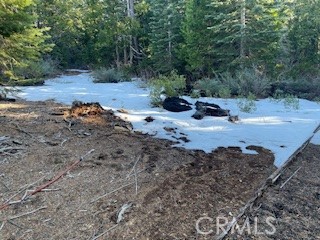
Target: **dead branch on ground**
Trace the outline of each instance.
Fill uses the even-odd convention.
[[[296,156],[304,150],[310,142],[311,140],[319,129],[320,127],[320,123],[313,133],[312,136],[305,141],[300,148],[297,149],[288,159],[285,163],[269,176],[265,182],[255,193],[254,197],[253,197],[248,201],[244,207],[240,208],[238,215],[228,224],[225,230],[219,235],[215,236],[215,240],[221,240],[225,238],[237,222],[245,213],[248,209],[252,208],[252,207],[258,198],[260,198],[267,189],[269,187],[276,182],[279,177],[280,177],[284,170],[296,157]]]
[[[130,208],[132,207],[132,203],[127,203],[123,205],[120,209],[117,215],[117,218],[116,223],[118,224],[123,220],[123,216],[126,211]]]
[[[42,177],[36,181],[32,183],[28,184],[25,185],[20,188],[19,188],[18,192],[13,195],[14,196],[8,197],[10,198],[6,200],[4,204],[0,206],[0,210],[5,209],[3,208],[7,208],[5,206],[9,204],[10,205],[11,200],[21,193],[27,189],[31,187],[42,180],[45,177]]]
[[[34,210],[17,215],[13,216],[0,220],[2,223],[0,227],[0,231],[2,230],[6,222],[7,222],[21,229],[24,229],[24,227],[22,227],[19,225],[13,222],[13,220],[15,220],[22,217],[29,215],[30,215],[39,211],[47,208],[47,206],[44,206],[40,207]]]
[[[118,225],[118,224],[111,227],[102,233],[92,238],[91,240],[96,240],[107,233],[114,229],[118,226]]]
[[[297,173],[302,167],[301,166],[286,180],[280,187],[281,190],[285,185],[287,183],[294,177],[294,175],[298,174]]]
[[[4,204],[0,205],[0,211],[14,204],[21,203],[37,193],[42,191],[42,190],[47,188],[49,186],[54,183],[71,170],[82,161],[83,161],[85,157],[92,153],[95,150],[93,149],[92,149],[89,151],[84,155],[80,157],[80,158],[70,165],[63,171],[56,175],[53,179],[42,185],[41,185],[34,190],[27,190],[21,199],[17,201],[14,201],[10,202],[10,200],[19,194],[20,192],[15,195],[8,201],[8,199]]]
[[[116,192],[122,189],[131,185],[135,184],[135,182],[131,182],[131,183],[126,184],[109,192],[105,193],[105,194],[94,199],[89,203],[93,203],[101,199],[102,198],[106,197],[108,195]]]
[[[47,206],[44,206],[40,207],[34,210],[24,213],[14,216],[8,217],[7,219],[1,220],[4,221],[11,220],[15,220],[15,219],[29,215],[39,211],[47,208]]]

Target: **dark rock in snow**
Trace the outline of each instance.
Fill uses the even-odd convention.
[[[188,111],[192,109],[190,106],[192,104],[185,100],[181,98],[177,97],[169,97],[165,99],[163,103],[163,108],[169,111],[174,112],[179,112]]]
[[[222,109],[221,110],[220,106],[215,104],[197,101],[195,105],[196,105],[196,109],[197,111],[191,116],[194,118],[198,120],[202,119],[205,116],[217,116],[215,117],[229,116],[230,114],[230,110]]]

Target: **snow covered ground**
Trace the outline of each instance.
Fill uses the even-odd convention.
[[[121,117],[132,122],[134,130],[151,134],[158,138],[164,138],[180,142],[175,145],[189,149],[201,149],[208,153],[218,147],[238,146],[245,152],[254,154],[256,153],[245,148],[250,145],[261,146],[270,150],[276,155],[274,164],[278,167],[282,165],[313,133],[320,123],[320,104],[304,100],[299,100],[299,109],[289,109],[281,102],[272,101],[267,99],[256,101],[256,111],[249,113],[240,112],[237,99],[223,99],[207,98],[193,99],[189,97],[183,98],[193,104],[198,100],[218,104],[221,108],[230,109],[232,115],[239,115],[240,120],[237,124],[228,122],[226,117],[206,117],[201,120],[196,120],[191,117],[195,110],[179,113],[169,112],[160,108],[154,108],[150,107],[149,90],[139,81],[111,84],[93,83],[89,73],[83,72],[79,75],[71,76],[63,76],[46,81],[44,86],[30,87],[21,87],[22,91],[18,96],[31,101],[52,99],[65,104],[70,104],[75,100],[86,102],[99,102],[104,108],[116,110],[122,108],[128,110],[129,114],[117,113]],[[148,116],[152,116],[156,120],[149,123],[143,120]],[[320,133],[311,141],[320,144]],[[189,142],[181,141],[181,137],[188,138]],[[163,128],[173,128],[175,131],[167,131]]]

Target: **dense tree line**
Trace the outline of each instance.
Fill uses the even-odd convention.
[[[149,0],[0,0],[0,77],[2,82],[27,77],[23,70],[36,62],[52,61],[63,68],[80,68],[115,67],[138,73],[151,74],[168,73],[175,69],[180,73],[197,78],[209,77],[226,72],[233,73],[244,68],[252,67],[274,78],[281,76],[297,77],[303,75],[313,76],[318,73],[320,52],[320,0]]]

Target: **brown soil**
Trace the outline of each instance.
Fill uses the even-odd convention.
[[[309,146],[290,163],[278,180],[276,184],[267,189],[263,196],[256,202],[254,207],[249,211],[246,214],[238,225],[242,227],[245,220],[248,219],[252,226],[250,235],[247,227],[241,236],[236,231],[230,235],[229,239],[264,239],[262,240],[277,239],[289,240],[296,239],[320,239],[320,176],[319,172],[320,166],[320,147],[309,143]],[[254,221],[256,224],[258,231],[254,232]],[[268,217],[270,221],[268,225],[266,221]]]
[[[131,131],[131,124],[123,121],[110,111],[105,111],[97,105],[70,108],[50,101],[44,102],[21,102],[14,103],[0,102],[0,239],[200,239],[213,239],[214,233],[205,236],[196,231],[197,220],[201,217],[211,217],[214,221],[217,216],[233,217],[239,211],[274,170],[272,153],[265,149],[252,146],[259,154],[255,155],[245,155],[237,148],[220,148],[209,154],[199,151],[194,151],[171,147],[172,142],[153,138],[147,135]],[[258,214],[266,216],[271,213],[280,219],[276,226],[279,233],[275,239],[284,234],[280,231],[287,231],[288,239],[303,239],[290,237],[295,235],[298,230],[289,226],[299,220],[305,219],[306,223],[303,227],[305,236],[320,236],[311,234],[319,219],[319,176],[316,171],[319,167],[319,147],[311,146],[299,158],[307,154],[306,161],[299,160],[294,163],[303,168],[280,190],[276,187],[296,170],[290,166],[277,185],[270,188],[262,198]],[[30,195],[33,190],[52,179],[82,157],[82,161],[43,191]],[[202,231],[215,230],[214,222],[205,221],[198,225]],[[230,239],[250,239],[251,235],[245,237],[229,234]],[[19,203],[26,190],[30,190],[25,200]]]

